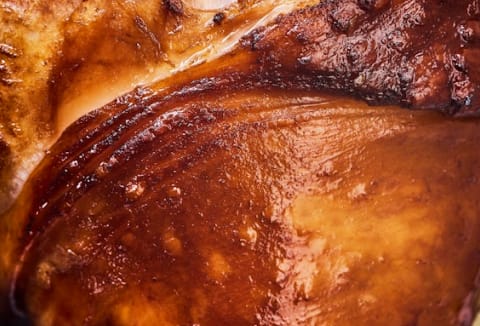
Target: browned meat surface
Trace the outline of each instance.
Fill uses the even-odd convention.
[[[101,106],[139,85],[161,79],[200,63],[211,60],[230,50],[237,43],[238,39],[258,24],[267,23],[282,12],[286,12],[316,1],[310,0],[284,0],[280,7],[275,0],[252,0],[236,2],[228,0],[207,1],[201,0],[182,1],[72,0],[3,0],[0,4],[0,143],[5,145],[6,155],[0,145],[0,154],[5,164],[0,164],[0,213],[7,209],[31,171],[64,128],[85,113]],[[215,22],[214,17],[221,12],[225,19]],[[230,4],[227,8],[221,4]]]
[[[477,199],[480,188],[480,120],[450,117],[475,115],[479,107],[477,24],[480,10],[479,1],[323,1],[312,6],[299,2],[239,2],[223,11],[198,14],[192,2],[168,1],[153,4],[146,0],[144,8],[129,1],[113,3],[102,18],[75,9],[82,24],[64,26],[60,54],[47,79],[56,83],[47,90],[53,122],[63,119],[66,126],[70,109],[83,106],[73,117],[90,110],[95,100],[83,103],[100,80],[96,96],[104,98],[110,70],[118,66],[128,85],[144,80],[151,82],[80,118],[61,135],[33,173],[13,207],[0,219],[0,294],[10,315],[24,315],[36,325],[471,325],[474,316],[475,280],[480,267],[480,205]],[[239,29],[244,38],[226,51],[202,56],[210,41],[220,47],[224,35]],[[0,166],[4,177],[16,169],[7,162],[17,154],[7,137],[0,139]],[[160,10],[182,34],[177,37],[172,28],[156,30],[160,23],[147,13],[135,15],[143,8]],[[290,12],[267,24],[260,20],[274,4]],[[191,56],[206,63],[180,71],[183,61]],[[393,104],[397,106],[373,106],[345,96],[349,94],[375,104]],[[104,3],[86,1],[81,8],[103,8]],[[406,111],[397,105],[443,112]],[[118,36],[111,43],[95,33]],[[253,21],[265,25],[249,32]],[[236,12],[239,21],[227,19]]]
[[[4,264],[15,266],[14,279],[6,284],[11,292],[10,302],[40,325],[213,325],[224,324],[247,325],[455,325],[465,299],[474,288],[474,279],[480,265],[480,208],[477,198],[480,188],[479,121],[454,121],[433,113],[410,113],[396,108],[370,107],[358,102],[293,91],[199,91],[189,88],[172,97],[140,90],[86,117],[67,130],[40,165],[2,229],[7,241],[0,244]]]
[[[259,57],[260,64],[268,66],[269,77],[278,78],[277,83],[281,85],[295,77],[307,87],[334,89],[359,96],[372,103],[400,103],[414,108],[433,109],[459,115],[477,114],[480,109],[480,49],[479,45],[480,29],[480,5],[478,1],[421,1],[417,0],[395,1],[376,0],[368,1],[347,0],[343,1],[326,0],[315,6],[278,19],[274,26],[254,33],[245,42]]]
[[[332,89],[355,95],[375,104],[395,103],[414,108],[427,108],[458,115],[475,115],[479,108],[478,42],[480,9],[479,0],[459,1],[363,1],[357,0],[331,1],[300,0],[204,1],[117,1],[103,0],[50,2],[43,0],[16,1],[10,0],[0,5],[0,135],[0,140],[9,147],[8,167],[0,170],[3,182],[0,186],[0,211],[4,211],[18,192],[26,177],[64,127],[85,113],[132,89],[135,85],[149,83],[230,52],[241,36],[260,26],[243,41],[243,51],[249,52],[248,65],[244,62],[237,64],[251,66],[256,71],[248,74],[255,83],[269,83],[281,87]],[[271,24],[270,20],[280,13],[288,13]],[[232,4],[221,9],[221,3]]]

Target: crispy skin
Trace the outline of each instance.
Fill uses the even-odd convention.
[[[279,76],[278,83],[284,82],[284,76],[291,72],[305,87],[335,89],[358,96],[372,103],[399,103],[413,108],[438,110],[459,116],[477,114],[480,109],[480,70],[479,66],[480,6],[478,1],[423,1],[417,0],[395,1],[361,1],[347,0],[341,1],[325,0],[316,6],[287,15],[278,19],[275,25],[253,33],[244,43],[258,54],[262,67],[266,66],[271,76]]]

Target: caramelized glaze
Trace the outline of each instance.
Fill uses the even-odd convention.
[[[205,1],[109,1],[101,0],[48,2],[43,0],[22,2],[9,0],[0,6],[0,97],[0,136],[14,154],[8,158],[10,169],[2,169],[0,211],[4,211],[18,192],[26,177],[63,129],[83,114],[110,101],[138,85],[158,81],[202,63],[229,56],[233,52],[243,52],[249,59],[256,83],[308,89],[331,89],[360,97],[372,103],[400,104],[417,108],[433,109],[459,115],[476,115],[478,110],[479,77],[478,70],[478,0],[446,1],[382,1],[345,0],[337,1],[300,0]],[[230,60],[229,64],[248,69],[240,63]],[[221,73],[215,69],[209,75]],[[241,45],[237,41],[245,35]]]
[[[126,1],[90,0],[61,1],[31,0],[24,1],[7,0],[0,3],[0,140],[12,155],[1,155],[9,163],[0,168],[0,213],[4,212],[11,204],[27,177],[59,135],[67,126],[84,114],[109,102],[137,86],[165,78],[204,62],[210,61],[231,51],[240,38],[256,27],[267,23],[279,15],[316,1],[310,0],[285,0],[279,6],[276,0],[233,1],[214,1]],[[220,12],[226,16],[220,25],[213,22],[215,15]],[[176,11],[175,6],[181,8],[181,12]]]
[[[185,32],[185,43],[177,43],[176,29],[151,29],[160,21],[171,27],[202,22],[186,19],[196,7],[179,1],[147,2],[145,8],[121,1],[101,14],[78,11],[72,16],[86,24],[66,25],[65,47],[52,73],[48,113],[62,121],[60,106],[75,107],[106,74],[119,89],[156,76],[160,79],[148,87],[141,87],[80,118],[62,134],[29,179],[16,203],[0,221],[0,290],[14,315],[24,315],[37,325],[188,325],[192,324],[287,325],[440,325],[471,324],[479,263],[480,206],[477,202],[480,156],[477,150],[479,121],[455,119],[432,112],[411,112],[395,107],[375,107],[320,90],[328,89],[361,97],[373,103],[394,103],[464,115],[477,112],[478,70],[475,64],[478,1],[326,1],[279,17],[272,24],[257,28],[220,58],[209,54],[205,64],[179,72],[203,57],[207,42],[240,27],[234,23],[228,28],[229,11],[211,13],[206,33]],[[364,40],[373,47],[355,58],[352,44]],[[165,13],[163,17],[136,15],[141,8]],[[8,160],[11,154],[9,143],[0,138],[0,150]],[[193,59],[187,55],[196,36],[201,39]],[[115,36],[111,43],[93,31],[106,31]],[[97,1],[79,6],[84,10],[97,8]],[[1,53],[12,56],[11,48],[0,46]],[[136,39],[146,51],[137,53]],[[248,24],[239,30],[245,31],[258,24]],[[86,31],[85,42],[76,37]],[[152,77],[146,67],[155,67]],[[392,28],[401,34],[390,35]]]
[[[473,289],[478,263],[480,224],[477,200],[480,155],[473,149],[479,141],[478,121],[451,120],[433,113],[412,113],[388,107],[369,107],[359,102],[302,92],[274,90],[178,92],[179,96],[158,96],[143,88],[78,121],[65,132],[37,170],[20,199],[32,198],[29,210],[13,209],[11,218],[26,222],[18,226],[24,240],[14,249],[22,258],[11,287],[15,307],[24,311],[40,325],[77,324],[151,325],[156,324],[240,324],[281,325],[304,324],[349,325],[454,325],[464,300]],[[4,263],[9,259],[3,243]]]

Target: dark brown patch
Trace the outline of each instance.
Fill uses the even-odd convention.
[[[184,13],[184,6],[182,1],[180,0],[164,0],[164,4],[168,11],[176,15],[183,15]]]
[[[217,25],[220,25],[224,20],[226,16],[225,17],[225,13],[221,12],[219,12],[215,14],[213,18],[213,22]]]

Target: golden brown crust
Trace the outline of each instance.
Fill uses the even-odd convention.
[[[49,72],[56,47],[55,43],[58,39],[58,22],[62,20],[64,15],[76,5],[74,1],[66,3],[57,0],[58,9],[53,12],[46,9],[44,1],[3,1],[0,6],[0,137],[7,147],[10,155],[4,157],[5,162],[4,167],[0,169],[0,214],[11,204],[12,199],[18,192],[26,173],[32,169],[42,155],[41,151],[45,148],[44,139],[50,135],[49,126],[50,115],[47,109],[49,105],[48,96],[48,84]]]

